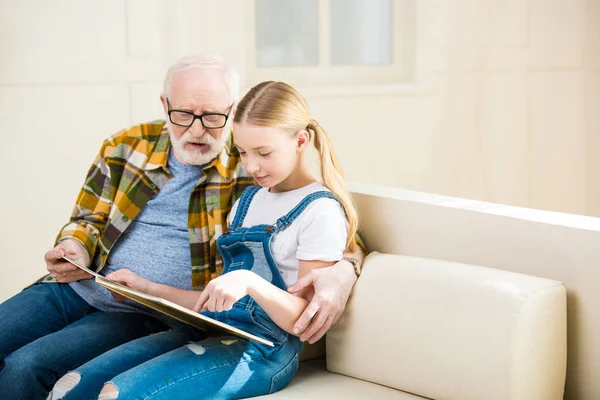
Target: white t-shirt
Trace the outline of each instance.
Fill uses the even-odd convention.
[[[346,243],[348,231],[348,222],[343,209],[338,201],[328,198],[321,198],[313,201],[284,231],[275,234],[271,242],[271,252],[285,283],[289,286],[296,282],[298,278],[299,260],[338,261],[342,259]],[[254,196],[242,225],[246,227],[263,224],[273,224],[281,217],[285,215],[301,202],[307,195],[319,191],[329,191],[321,182],[316,182],[295,190],[279,193],[270,193],[267,188],[261,188]],[[238,207],[239,199],[234,205],[229,215],[229,222],[233,221]]]

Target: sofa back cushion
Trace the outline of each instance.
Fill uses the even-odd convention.
[[[330,371],[377,383],[434,399],[504,399],[552,400],[562,399],[566,370],[566,291],[561,282],[494,269],[431,259],[373,253],[365,260],[364,268],[343,316],[327,335],[327,366]]]

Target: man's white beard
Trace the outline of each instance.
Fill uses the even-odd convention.
[[[226,126],[223,131],[219,140],[215,139],[209,132],[205,133],[202,137],[195,139],[188,129],[178,140],[173,132],[171,123],[167,123],[167,128],[169,132],[172,146],[175,155],[180,162],[189,165],[203,165],[209,163],[221,153],[228,138],[229,132]],[[185,143],[194,143],[207,144],[209,147],[209,152],[203,153],[199,150],[194,151],[185,148]]]

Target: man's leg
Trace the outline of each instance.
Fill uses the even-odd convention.
[[[83,317],[90,308],[89,304],[80,297],[66,284],[48,283],[44,284],[37,284],[26,289],[11,298],[0,304],[0,321],[2,321],[2,329],[0,329],[0,375],[4,365],[4,361],[7,356],[22,347],[48,334],[58,331],[73,322]]]
[[[207,337],[205,333],[195,328],[184,326],[144,337],[131,341],[113,349],[97,357],[65,375],[58,380],[51,392],[50,400],[78,400],[97,399],[100,392],[105,382],[118,375],[147,361],[178,348],[192,341],[202,340]]]
[[[89,314],[60,330],[42,337],[22,347],[6,357],[4,368],[0,374],[0,398],[21,399],[45,399],[49,391],[57,380],[66,373],[107,351],[129,341],[167,329],[166,325],[150,317],[133,313],[108,313],[96,311]]]

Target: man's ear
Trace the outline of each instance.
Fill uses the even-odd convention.
[[[299,130],[296,135],[296,139],[297,151],[303,151],[310,142],[310,136],[307,130]]]
[[[168,107],[166,99],[162,94],[160,97],[161,103],[162,101],[163,108],[165,115],[166,117],[168,113]]]

